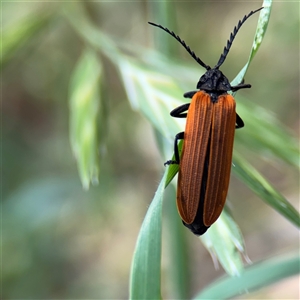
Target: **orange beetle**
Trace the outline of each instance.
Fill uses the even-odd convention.
[[[173,32],[159,25],[150,22],[148,24],[161,28],[175,38],[200,65],[208,71],[200,79],[197,85],[198,90],[185,93],[183,97],[192,98],[191,102],[178,107],[170,113],[172,117],[187,118],[185,131],[177,134],[175,138],[174,147],[175,160],[168,160],[164,165],[179,164],[179,169],[177,193],[177,207],[184,225],[197,235],[202,235],[219,217],[224,207],[229,185],[235,129],[243,127],[244,123],[235,110],[235,101],[232,95],[228,94],[229,91],[233,92],[245,88],[251,88],[250,84],[241,83],[235,86],[231,86],[227,78],[219,69],[225,60],[236,34],[246,20],[255,13],[260,11],[263,7],[244,15],[244,17],[233,30],[216,66],[212,68],[201,61],[183,40]],[[181,157],[179,156],[178,143],[179,139],[184,139]]]

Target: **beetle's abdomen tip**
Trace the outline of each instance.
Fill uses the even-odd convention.
[[[184,225],[185,226],[191,230],[194,234],[199,236],[204,234],[209,228],[211,226],[206,227],[205,225],[198,226],[192,223],[193,224],[186,224],[183,220],[182,222]]]

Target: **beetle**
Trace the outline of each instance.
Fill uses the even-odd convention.
[[[164,165],[179,164],[179,169],[177,189],[177,208],[184,225],[197,235],[202,235],[219,217],[225,204],[229,185],[235,129],[242,128],[245,124],[235,110],[235,101],[232,95],[228,93],[251,87],[251,85],[243,82],[235,86],[231,86],[226,76],[218,69],[224,63],[233,41],[241,27],[248,18],[263,8],[262,7],[244,16],[234,28],[217,64],[212,68],[203,62],[178,35],[163,26],[150,22],[149,24],[160,28],[175,38],[200,65],[206,69],[206,73],[201,76],[196,86],[197,90],[184,93],[184,98],[191,98],[191,102],[182,105],[171,111],[170,116],[180,118],[187,118],[185,131],[176,134],[174,144],[174,154],[175,160],[168,160]],[[182,153],[180,158],[178,147],[178,141],[183,139]]]

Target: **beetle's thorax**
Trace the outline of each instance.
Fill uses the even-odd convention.
[[[202,75],[197,85],[197,89],[203,90],[204,91],[211,95],[212,99],[213,102],[217,101],[218,96],[222,94],[226,94],[227,92],[231,90],[231,86],[228,80],[224,74],[218,69],[213,68],[213,69],[208,70],[204,75]]]

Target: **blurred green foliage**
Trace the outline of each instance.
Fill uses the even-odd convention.
[[[126,78],[135,78],[142,94],[157,101],[169,96],[168,106],[156,114],[166,114],[183,101],[182,93],[193,88],[203,71],[196,66],[190,67],[190,59],[164,36],[167,47],[161,54],[173,54],[172,63],[151,49],[152,31],[147,25],[148,20],[172,26],[204,61],[210,64],[218,57],[230,31],[240,16],[257,7],[257,3],[174,2],[162,9],[159,3],[143,2],[60,3],[42,2],[36,3],[4,2],[2,6],[2,138],[2,299],[65,298],[79,298],[116,299],[127,298],[130,266],[137,234],[160,177],[163,161],[156,148],[155,137],[161,141],[157,146],[168,158],[172,154],[172,137],[168,132],[176,132],[178,124],[171,118],[167,119],[167,124],[157,123],[161,118],[151,115],[139,97],[130,96],[132,107],[141,111],[144,115],[132,111],[127,99],[132,88]],[[298,102],[299,98],[299,20],[297,3],[275,2],[267,35],[246,76],[246,80],[254,87],[237,98],[237,108],[246,123],[245,130],[236,133],[236,149],[294,204],[298,204],[298,172],[297,147],[287,150],[286,145],[296,145],[299,122]],[[234,178],[231,182],[230,198],[234,216],[244,232],[249,255],[254,261],[297,248],[297,229],[275,212],[265,206]],[[91,169],[83,180],[84,186],[99,173],[99,185],[83,191],[73,154],[76,150],[76,137],[86,137],[86,129],[79,127],[78,131],[68,132],[73,121],[69,101],[78,87],[84,85],[89,88],[77,90],[86,96],[85,108],[98,116],[87,113],[84,121],[101,140],[90,140],[93,150],[98,143],[98,151],[89,154],[95,159],[81,162],[100,170]],[[194,295],[223,272],[215,271],[209,256],[197,239],[187,232],[184,263],[189,266],[188,297]],[[245,63],[251,45],[255,20],[251,20],[237,38],[222,70],[231,80]],[[180,295],[167,271],[173,265],[172,258],[165,253],[162,260],[163,276],[163,293],[168,299]],[[276,132],[254,127],[256,122],[250,122],[254,112],[256,117],[282,128],[280,136],[287,135],[282,144]],[[163,236],[163,245],[168,249],[172,242],[173,229],[167,226]],[[174,195],[165,199],[164,210],[174,206]],[[77,74],[88,72],[89,82],[80,81]],[[184,66],[195,69],[194,74],[184,75]],[[144,117],[156,125],[154,134]],[[150,74],[155,70],[146,86],[144,73]],[[249,145],[259,135],[263,143]],[[69,133],[73,147],[73,153],[69,141]],[[286,156],[294,150],[294,157]],[[167,139],[162,139],[160,128]],[[175,212],[176,223],[180,223]],[[252,113],[247,112],[248,104]],[[80,63],[88,58],[88,63]]]

